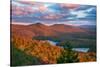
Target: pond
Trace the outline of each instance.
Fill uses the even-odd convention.
[[[50,40],[46,40],[52,45],[57,46],[57,45],[59,42],[52,41]]]
[[[88,52],[89,50],[89,48],[72,48],[73,51],[84,52]],[[52,41],[50,40],[46,40],[52,45],[57,46],[57,45],[59,42]]]
[[[72,50],[80,52],[88,52],[89,50],[89,48],[73,48]]]

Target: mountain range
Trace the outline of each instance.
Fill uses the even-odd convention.
[[[51,64],[57,63],[57,58],[62,54],[60,53],[64,50],[61,47],[60,48],[58,43],[57,46],[53,46],[55,45],[49,43],[47,40],[50,39],[53,41],[58,41],[62,42],[66,41],[71,42],[71,46],[74,48],[90,48],[90,52],[84,53],[78,52],[79,62],[91,61],[95,61],[96,44],[95,35],[97,34],[92,33],[90,33],[95,31],[90,30],[92,31],[90,32],[88,28],[81,28],[80,26],[76,26],[63,24],[57,24],[51,25],[49,26],[44,24],[38,23],[35,24],[25,25],[11,24],[11,37],[12,35],[11,40],[12,38],[11,42],[11,46],[12,45],[19,50],[23,51],[23,53],[28,54],[28,55],[33,57],[33,59],[36,58],[34,61],[36,60],[39,62],[37,63],[48,64],[48,63]],[[24,56],[26,57],[24,60],[26,60],[28,56]],[[15,55],[16,60],[17,59]],[[27,62],[29,60],[25,61]],[[88,57],[89,59],[86,58]],[[22,54],[21,56],[23,56]],[[22,59],[23,61],[23,57]],[[39,61],[38,59],[39,57]]]
[[[41,23],[35,23],[37,24],[23,25],[11,24],[13,34],[14,33],[20,33],[20,35],[24,36],[22,35],[29,36],[56,36],[64,34],[68,35],[66,34],[70,33],[90,33],[85,29],[87,28],[83,28],[75,26],[62,24],[56,24],[49,26],[46,25]]]

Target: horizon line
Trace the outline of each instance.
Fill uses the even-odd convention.
[[[11,24],[22,25],[28,25],[40,23],[45,25],[50,26],[56,24],[60,24],[69,25],[76,26],[87,25],[85,24],[69,24],[59,23],[47,24],[39,22],[35,23],[31,23],[33,22],[29,23],[17,22],[11,22]],[[89,25],[90,25],[90,24],[86,24]],[[93,25],[95,25],[94,23]],[[91,25],[92,25],[93,24],[91,24]]]

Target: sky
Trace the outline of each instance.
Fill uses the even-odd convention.
[[[24,24],[35,23],[42,23],[50,25],[55,24],[63,24],[78,25],[96,25],[96,6],[90,5],[83,5],[77,4],[61,3],[56,3],[42,2],[26,1],[22,1],[12,0],[12,4],[11,13],[12,23],[16,23],[19,24],[17,23],[21,24],[20,23]]]

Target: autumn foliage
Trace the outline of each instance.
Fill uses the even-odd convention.
[[[33,33],[27,30],[28,31],[26,34],[26,28],[25,30],[26,26],[25,28],[23,26],[23,29],[18,27],[14,28],[12,28],[11,33],[12,31],[11,40],[11,45],[12,45],[19,50],[23,52],[27,55],[29,55],[29,56],[38,58],[40,63],[43,64],[54,64],[58,63],[58,58],[62,57],[61,58],[60,60],[65,59],[67,56],[67,58],[72,56],[73,55],[72,51],[71,54],[68,54],[68,51],[64,49],[59,46],[55,46],[50,44],[50,43],[45,40],[37,40],[33,38],[33,34],[35,36]],[[81,52],[75,52],[73,53],[78,54],[72,57],[77,58],[78,58],[78,61],[78,62],[84,62],[91,61],[96,61],[96,53],[92,52],[83,53]],[[77,61],[75,61],[72,59],[70,59],[74,62],[77,62]],[[66,62],[64,63],[67,63],[67,59]],[[64,55],[66,57],[63,57]],[[68,42],[67,44],[69,44]],[[13,48],[12,46],[11,48]],[[62,55],[63,52],[63,56]],[[23,30],[20,30],[21,29]]]

